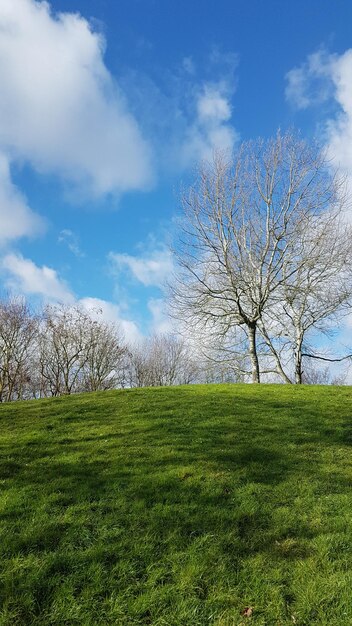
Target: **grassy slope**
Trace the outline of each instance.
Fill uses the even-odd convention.
[[[315,624],[337,626],[352,624],[352,389],[279,386],[242,386],[218,385],[109,392],[0,406],[0,625],[128,625],[137,624],[197,626]],[[252,617],[241,616],[244,607],[253,607]]]

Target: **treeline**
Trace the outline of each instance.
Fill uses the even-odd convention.
[[[130,387],[164,386],[197,383],[248,382],[249,376],[239,371],[248,357],[244,354],[227,357],[225,352],[215,357],[195,349],[181,337],[169,334],[152,335],[133,345],[127,343],[118,325],[104,320],[100,310],[87,311],[78,306],[50,305],[39,311],[33,311],[24,298],[10,297],[0,300],[0,402],[58,396],[75,393]],[[319,369],[306,365],[303,382],[313,384],[343,384],[343,378],[332,378],[328,367]]]
[[[104,320],[99,310],[88,312],[77,306],[48,306],[39,311],[33,311],[24,298],[8,297],[0,302],[0,402],[57,396],[68,394],[117,388],[187,384],[195,382],[220,382],[234,380],[228,367],[214,366],[194,356],[190,348],[182,338],[170,335],[156,335],[145,339],[138,344],[128,345],[118,325]]]

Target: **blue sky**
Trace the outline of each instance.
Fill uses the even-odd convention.
[[[0,206],[0,266],[3,288],[26,294],[33,301],[81,302],[83,306],[102,308],[106,318],[118,320],[129,338],[170,328],[164,313],[161,285],[172,269],[168,245],[177,213],[179,189],[190,181],[195,164],[218,148],[233,149],[242,139],[273,135],[278,127],[298,126],[307,137],[318,136],[349,177],[352,173],[352,3],[348,0],[216,0],[54,0],[44,3],[33,0],[0,0]]]

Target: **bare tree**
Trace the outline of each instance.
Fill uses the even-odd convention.
[[[37,342],[38,346],[38,367],[40,374],[40,380],[38,392],[39,396],[69,394],[79,391],[93,391],[110,389],[122,384],[124,361],[127,349],[120,331],[116,324],[105,322],[101,317],[101,311],[86,311],[78,306],[70,307],[62,306],[48,306],[44,313]]]
[[[149,355],[147,349],[146,341],[130,346],[127,371],[127,385],[130,387],[141,387],[152,386],[152,379],[150,371]]]
[[[328,211],[339,211],[344,201],[343,186],[337,176],[331,175],[324,156],[316,145],[310,145],[292,133],[278,134],[273,140],[244,143],[233,157],[216,153],[213,163],[202,165],[195,183],[182,197],[183,213],[178,240],[174,246],[178,269],[170,286],[171,312],[186,325],[204,333],[215,333],[224,338],[235,327],[241,327],[246,337],[247,351],[250,359],[252,382],[260,382],[260,368],[258,350],[258,337],[263,319],[277,302],[279,292],[297,276],[302,268],[300,262],[287,264],[287,257],[300,225],[319,218]],[[274,370],[281,368],[279,358]]]
[[[197,360],[199,372],[198,377],[199,382],[213,383],[230,382],[248,382],[250,375],[250,364],[247,349],[247,336],[242,327],[234,327],[228,330],[227,334],[219,334],[215,325],[211,332],[208,328],[206,333],[203,328],[195,328],[193,324],[192,335],[188,340],[192,346],[192,351],[193,357]]]
[[[197,380],[198,368],[185,341],[179,337],[167,334],[160,334],[145,339],[138,345],[133,346],[130,351],[130,379],[129,384],[136,387],[153,386],[165,386],[179,384],[188,384]]]
[[[346,385],[347,376],[348,374],[347,370],[334,374],[331,371],[329,366],[319,368],[311,362],[310,364],[306,364],[302,376],[302,381],[304,384],[315,385],[330,385],[339,386]]]
[[[319,369],[313,366],[306,367],[302,376],[302,381],[304,384],[315,385],[327,385],[331,383],[331,377],[328,365],[323,368]]]
[[[55,396],[63,394],[69,394],[79,389],[81,376],[88,359],[90,338],[87,329],[90,320],[89,315],[78,307],[66,307],[62,305],[46,307],[38,341],[40,374],[43,381],[42,388],[49,391],[50,395]]]
[[[17,399],[21,399],[25,397],[25,391],[31,376],[30,361],[33,350],[33,341],[37,331],[37,320],[30,310],[28,306],[23,298],[11,297],[3,300],[0,304],[0,401],[8,401]]]
[[[352,293],[352,267],[350,251],[351,247],[352,229],[344,220],[339,207],[334,210],[325,211],[323,215],[313,216],[308,215],[298,226],[287,247],[285,263],[283,267],[283,283],[276,295],[277,301],[270,311],[263,316],[260,327],[267,344],[276,358],[279,372],[285,378],[290,377],[281,355],[289,354],[294,363],[294,381],[299,384],[303,382],[303,361],[309,359],[319,359],[327,361],[341,361],[349,357],[331,358],[327,354],[320,356],[308,344],[309,335],[313,331],[328,334],[351,309]],[[274,325],[274,337],[270,337],[267,328]]]
[[[123,385],[125,374],[124,370],[125,366],[125,357],[127,353],[127,349],[120,330],[116,324],[106,322],[98,317],[102,312],[97,310],[95,319],[89,316],[85,316],[83,320],[86,327],[86,358],[81,374],[81,381],[82,391],[92,391],[112,389]]]

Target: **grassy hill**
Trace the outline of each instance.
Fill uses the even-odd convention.
[[[153,625],[157,626],[308,625],[352,625],[352,388],[211,385],[117,391],[0,406],[0,625],[33,625]]]

